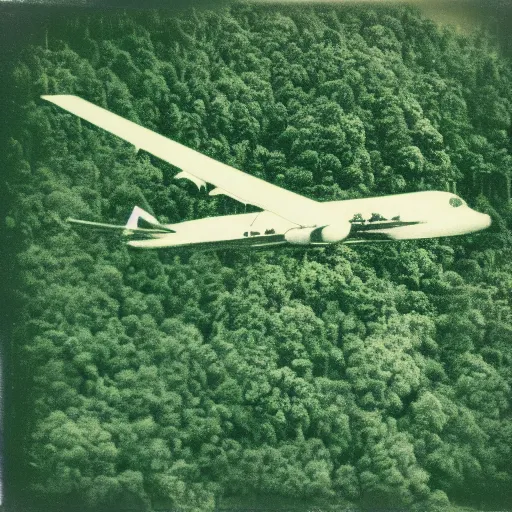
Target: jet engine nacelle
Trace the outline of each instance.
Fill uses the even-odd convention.
[[[333,243],[341,241],[348,237],[352,226],[350,222],[336,224],[319,227],[305,228],[293,228],[286,232],[284,236],[286,241],[295,245],[324,244]]]

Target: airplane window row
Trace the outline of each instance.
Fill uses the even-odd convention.
[[[389,220],[380,214],[376,213],[372,213],[372,215],[369,219],[365,219],[360,213],[358,213],[354,215],[354,217],[349,221],[352,223],[360,223],[371,222],[386,221]],[[395,221],[400,221],[400,217],[399,215],[394,217],[390,220]]]
[[[251,231],[249,232],[247,231],[243,233],[244,238],[245,237],[252,236],[256,236],[260,235],[260,232],[256,231]],[[275,230],[273,229],[267,229],[264,234],[267,235],[271,234],[275,234]]]

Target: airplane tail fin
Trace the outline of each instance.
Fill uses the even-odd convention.
[[[94,229],[107,231],[112,230],[120,231],[124,236],[139,235],[151,237],[153,235],[175,233],[175,231],[159,223],[155,217],[139,207],[135,206],[126,224],[124,225],[115,225],[82,220],[70,218],[66,218],[67,222],[80,226],[87,227]]]
[[[175,231],[161,224],[155,217],[139,207],[135,206],[126,224],[125,229],[132,231],[136,231],[142,229],[149,229],[165,233],[174,233]]]

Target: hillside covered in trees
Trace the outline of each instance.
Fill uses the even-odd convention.
[[[16,249],[18,315],[12,337],[8,379],[13,389],[12,416],[16,485],[26,504],[48,509],[135,510],[173,509],[207,511],[232,503],[312,505],[334,510],[347,506],[447,511],[452,505],[505,506],[512,501],[512,431],[510,395],[512,382],[511,119],[511,66],[488,35],[479,31],[466,36],[437,26],[408,7],[388,9],[260,7],[242,4],[216,11],[83,13],[48,19],[38,43],[27,48],[11,72],[14,91],[6,169],[13,204],[4,222]],[[472,206],[493,216],[493,226],[485,232],[457,238],[310,250],[173,254],[130,250],[118,239],[72,229],[64,220],[69,217],[122,224],[136,204],[168,222],[244,211],[232,199],[212,197],[172,178],[177,170],[39,99],[40,94],[76,94],[235,167],[315,199],[328,200],[432,189],[457,191]]]

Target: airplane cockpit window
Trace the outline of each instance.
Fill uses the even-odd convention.
[[[457,197],[451,197],[449,201],[450,206],[455,207],[459,207],[464,205],[464,201],[461,199]]]

